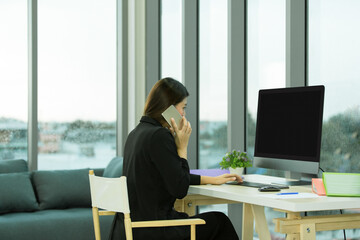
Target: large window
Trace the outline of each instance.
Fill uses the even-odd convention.
[[[182,81],[182,16],[182,0],[162,0],[161,11],[161,77],[171,77],[179,81]]]
[[[38,59],[38,116],[39,122],[38,169],[56,169],[90,167],[105,167],[109,160],[116,155],[116,17],[116,0],[89,1],[81,0],[38,0],[38,7]]]
[[[199,116],[200,120],[199,131],[199,168],[207,169],[210,168],[220,168],[219,163],[227,150],[227,56],[227,1],[210,0],[201,0],[199,6],[199,76],[200,82],[199,101],[200,105]]]
[[[247,126],[247,152],[253,159],[255,140],[255,123],[257,114],[258,92],[261,89],[276,88],[285,87],[285,29],[286,25],[285,8],[285,0],[253,0],[248,2],[248,23],[247,27],[248,31],[248,47],[247,90],[247,101],[248,105]],[[271,173],[275,170],[253,168],[247,168],[248,173]],[[282,174],[277,172],[277,175]]]
[[[199,81],[200,79],[199,93],[199,168],[203,169],[220,168],[219,163],[227,150],[227,55],[227,1],[209,0],[201,0],[199,4]],[[228,210],[226,205],[201,206],[200,211],[219,210],[225,212]]]
[[[323,128],[321,160],[321,167],[326,171],[354,172],[358,173],[360,170],[360,142],[359,138],[360,132],[360,100],[357,96],[360,88],[360,70],[358,64],[360,61],[360,32],[353,27],[360,25],[360,16],[357,14],[360,9],[360,2],[347,0],[341,2],[330,0],[324,1],[319,0],[310,2],[309,11],[310,21],[309,28],[309,85],[325,85],[324,119]]]
[[[247,57],[248,62],[247,75],[247,139],[247,151],[249,156],[253,159],[255,140],[255,125],[257,114],[258,92],[261,89],[285,87],[285,51],[286,47],[285,42],[286,19],[285,14],[286,13],[285,0],[252,0],[248,2],[248,37],[247,41],[248,49]],[[282,239],[284,235],[273,232],[274,227],[273,218],[284,217],[284,214],[276,211],[270,208],[265,208],[266,215],[270,231],[273,238]],[[274,170],[250,167],[252,168],[247,168],[247,173],[265,174],[283,176],[283,172]],[[258,235],[254,232],[254,236]]]
[[[358,13],[360,10],[360,2],[352,0],[337,1],[333,0],[315,0],[309,2],[309,85],[325,85],[325,91],[324,114],[323,125],[322,144],[320,166],[324,171],[337,172],[351,172],[360,173],[360,100],[358,96],[358,92],[360,88],[360,70],[358,64],[360,61],[360,33],[356,28],[360,23],[360,17]],[[342,231],[330,231],[321,233],[321,239],[342,239],[343,235]],[[348,229],[346,233],[347,238],[356,239],[360,239],[360,233],[359,229]]]
[[[9,159],[27,159],[27,111],[28,83],[27,66],[28,62],[27,39],[27,1],[23,0],[5,0],[0,2],[0,84],[0,160]]]

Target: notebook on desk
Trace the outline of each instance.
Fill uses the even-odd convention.
[[[340,173],[328,172],[324,172],[323,175],[323,181],[327,196],[343,196],[356,197],[360,197],[360,174],[356,173]]]

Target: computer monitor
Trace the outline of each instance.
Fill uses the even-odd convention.
[[[309,86],[305,87],[295,87],[259,90],[254,155],[254,167],[267,168],[287,171],[287,177],[300,179],[301,174],[317,174],[319,169],[322,131],[324,92],[324,86]],[[297,185],[308,184],[308,182],[300,181],[288,181],[286,185]],[[297,173],[290,176],[289,173]]]

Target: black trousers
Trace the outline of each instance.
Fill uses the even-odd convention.
[[[199,240],[238,240],[239,238],[230,220],[226,215],[221,212],[208,212],[200,214],[190,217],[191,218],[200,218],[206,221],[206,225],[196,225],[196,239]]]
[[[196,240],[238,240],[239,238],[230,220],[226,215],[221,212],[207,212],[190,217],[191,218],[200,218],[206,221],[206,224],[196,226]],[[142,233],[138,232],[140,229],[134,229],[133,234],[134,240],[190,240],[190,226],[184,227],[176,227],[154,228],[146,228],[142,229]],[[123,214],[117,214],[113,222],[112,229],[110,232],[109,240],[118,240],[125,239],[125,231],[123,221]]]

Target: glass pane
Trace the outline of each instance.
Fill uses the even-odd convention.
[[[321,159],[321,167],[326,171],[359,172],[360,146],[359,142],[360,126],[360,100],[357,96],[360,88],[360,80],[359,82],[360,70],[357,63],[360,61],[360,47],[358,43],[360,39],[359,31],[355,30],[354,27],[360,25],[360,16],[357,14],[360,9],[360,2],[347,0],[338,5],[338,1],[329,0],[325,1],[318,0],[311,2],[310,6],[309,45],[309,85],[314,85],[321,84],[325,86],[324,120]]]
[[[2,0],[0,3],[0,32],[2,33],[0,39],[0,122],[0,160],[7,159],[27,159],[27,113],[28,93],[27,88],[28,76],[27,72],[28,64],[27,35],[27,0]]]
[[[200,79],[199,92],[200,107],[199,116],[200,121],[199,132],[199,168],[203,169],[220,168],[219,163],[227,150],[227,1],[210,0],[201,0],[199,7],[199,75]],[[202,211],[208,211],[214,208],[227,212],[227,205],[219,206],[213,206],[201,207]]]
[[[200,3],[199,27],[200,31],[199,37],[200,65],[200,139],[199,143],[200,151],[200,158],[199,164],[200,168],[220,168],[219,163],[227,150],[227,1],[203,0]]]
[[[360,22],[360,2],[352,0],[337,1],[333,0],[315,0],[309,2],[309,85],[325,85],[325,91],[324,114],[323,124],[322,145],[320,165],[324,171],[337,172],[351,172],[360,173],[360,167],[359,160],[360,158],[360,100],[358,92],[360,88],[360,70],[358,64],[360,61],[360,35],[358,29]],[[317,234],[324,239],[343,239],[342,231],[330,231]],[[354,230],[350,229],[345,231],[348,239],[360,239],[360,233],[359,229]]]
[[[116,0],[89,1],[81,0],[39,0],[38,8],[39,56],[38,102],[39,126],[38,165],[39,169],[57,169],[91,167],[105,167],[109,160],[116,155],[116,129],[115,125],[116,117]]]
[[[161,76],[162,78],[167,77],[171,77],[179,81],[182,81],[182,0],[162,0],[161,11]]]
[[[258,96],[258,91],[261,89],[285,87],[285,29],[286,25],[285,6],[285,0],[253,0],[248,2],[248,65],[248,96],[247,137],[247,151],[249,156],[253,159],[255,140],[255,124],[257,112]],[[246,173],[273,174],[280,175],[283,174],[275,170],[255,168],[248,168]]]
[[[247,41],[248,47],[248,59],[247,102],[248,106],[247,125],[247,151],[250,158],[253,160],[255,140],[255,124],[257,115],[258,91],[261,89],[285,87],[286,83],[285,78],[285,51],[286,47],[285,43],[286,17],[286,13],[285,0],[252,0],[248,2],[248,37]],[[265,208],[265,212],[269,228],[273,239],[284,239],[284,235],[273,232],[274,228],[273,218],[284,217],[284,214],[276,211],[270,208]],[[252,168],[247,168],[247,174],[251,173],[284,176],[283,172],[274,170],[250,167]],[[258,235],[254,231],[254,236]]]

